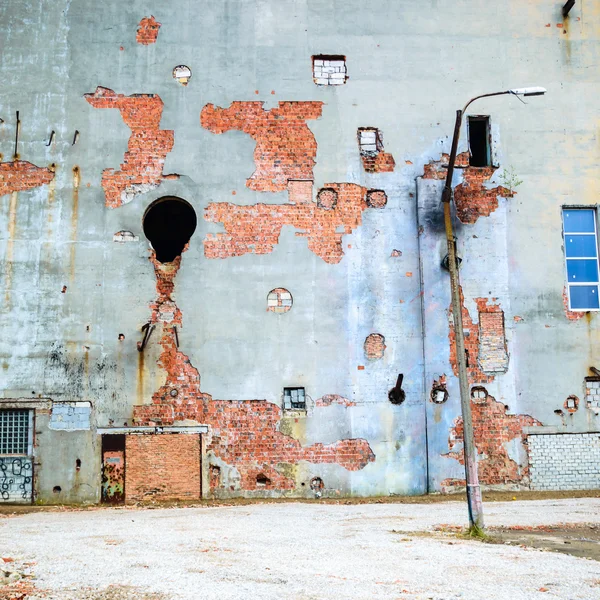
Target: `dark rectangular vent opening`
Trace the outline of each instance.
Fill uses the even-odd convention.
[[[491,165],[490,140],[490,136],[489,117],[485,116],[478,116],[474,117],[468,117],[468,130],[470,157],[469,165],[475,167],[487,167]]]

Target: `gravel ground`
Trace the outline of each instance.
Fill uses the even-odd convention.
[[[391,599],[480,600],[546,598],[600,600],[600,562],[524,547],[489,544],[434,532],[441,527],[465,525],[465,504],[456,502],[437,504],[377,504],[347,505],[287,503],[238,506],[158,509],[106,509],[87,511],[44,512],[0,517],[0,556],[16,559],[3,567],[33,573],[38,593],[27,598],[111,600],[256,599],[262,600]],[[491,527],[600,524],[600,498],[569,499],[486,503],[486,524]]]

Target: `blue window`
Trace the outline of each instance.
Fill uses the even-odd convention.
[[[567,281],[569,304],[569,310],[587,311],[600,309],[598,251],[596,219],[596,209],[568,208],[563,208],[563,225],[565,248]]]

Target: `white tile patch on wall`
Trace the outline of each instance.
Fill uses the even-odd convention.
[[[588,433],[574,434],[560,433],[558,434],[540,434],[528,436],[528,445],[531,489],[538,490],[569,490],[600,489],[600,433]]]
[[[343,85],[347,79],[347,71],[344,57],[313,57],[313,76],[314,82],[318,85]]]

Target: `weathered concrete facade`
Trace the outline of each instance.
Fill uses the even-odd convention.
[[[5,501],[97,502],[108,488],[122,499],[193,497],[418,494],[463,486],[462,431],[448,276],[441,264],[446,253],[440,201],[455,110],[477,94],[526,85],[543,85],[549,92],[524,104],[509,96],[478,101],[470,115],[490,115],[489,166],[471,166],[465,126],[455,180],[456,222],[473,411],[482,483],[491,486],[528,487],[527,433],[580,434],[600,431],[593,373],[599,357],[597,313],[567,310],[562,207],[597,206],[599,194],[596,106],[600,83],[595,65],[600,33],[600,6],[580,1],[564,19],[560,3],[510,1],[501,7],[483,2],[319,2],[311,0],[197,2],[175,7],[149,1],[115,2],[21,0],[0,6],[2,93],[0,97],[0,230],[3,306],[0,315],[1,411],[32,411],[31,450],[0,453],[0,486],[12,487]],[[31,492],[10,470],[31,461]]]

